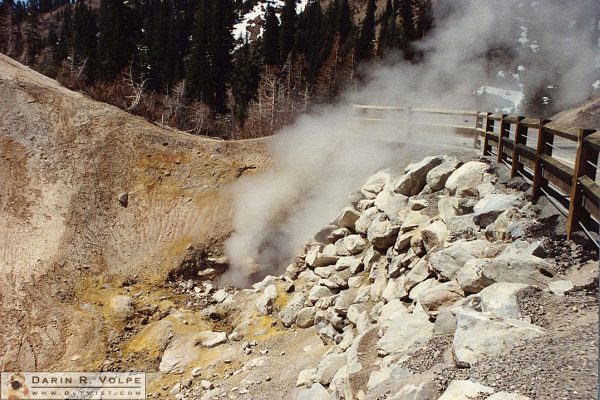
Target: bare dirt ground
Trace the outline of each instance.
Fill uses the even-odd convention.
[[[265,140],[229,142],[208,139],[163,129],[111,106],[96,102],[74,92],[0,54],[0,233],[0,291],[2,322],[0,329],[0,344],[5,351],[0,363],[3,370],[96,367],[102,362],[110,314],[102,315],[90,305],[102,283],[115,286],[126,277],[141,276],[148,288],[155,282],[164,282],[166,274],[195,249],[206,248],[230,234],[228,198],[220,189],[243,174],[263,171],[270,163]],[[117,200],[122,193],[128,193],[127,207]]]

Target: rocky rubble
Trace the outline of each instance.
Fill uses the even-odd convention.
[[[518,393],[499,392],[475,381],[456,380],[441,388],[435,385],[435,369],[468,368],[483,358],[505,353],[517,345],[545,335],[545,330],[520,313],[518,298],[524,293],[540,290],[558,292],[570,289],[569,283],[554,278],[553,262],[544,258],[543,244],[526,238],[524,233],[540,213],[540,209],[528,202],[525,193],[506,185],[507,179],[492,172],[486,159],[462,163],[454,157],[434,156],[409,165],[401,176],[392,176],[388,171],[380,171],[369,179],[360,191],[351,194],[351,203],[328,228],[331,233],[317,236],[306,245],[306,250],[288,270],[288,279],[297,279],[295,296],[278,314],[284,326],[313,327],[324,343],[331,346],[316,368],[302,371],[298,378],[298,399],[381,398],[383,392],[390,399],[432,399],[433,393],[441,399],[527,399]],[[440,362],[420,374],[414,374],[402,364],[437,336],[450,337]],[[372,360],[359,348],[371,345],[377,356]],[[424,211],[432,204],[437,204],[438,212],[432,215]],[[366,373],[368,385],[352,384]]]
[[[399,177],[383,170],[370,177],[363,187],[350,195],[350,205],[316,235],[281,277],[268,276],[249,290],[217,290],[208,283],[197,294],[208,306],[203,312],[218,319],[234,312],[272,318],[271,326],[279,325],[297,335],[298,331],[313,330],[325,346],[322,355],[308,363],[313,366],[298,372],[293,396],[298,399],[392,399],[397,400],[528,399],[526,387],[490,384],[489,376],[479,373],[482,364],[534,342],[547,340],[550,325],[541,321],[528,301],[541,293],[555,299],[590,286],[589,280],[572,282],[559,275],[556,260],[545,247],[543,238],[528,235],[550,211],[530,203],[522,185],[517,185],[486,159],[462,161],[450,156],[434,156],[409,165]],[[193,346],[211,347],[241,339],[244,323],[238,321],[230,333],[204,332],[172,339],[163,356],[161,366],[163,372],[181,371]],[[250,398],[248,378],[242,387],[228,392],[207,381],[187,389],[183,381],[177,389],[177,398]],[[261,350],[261,357],[252,359],[233,372],[233,376],[268,363],[267,350]],[[243,342],[242,349],[250,358],[255,351],[252,342]],[[239,305],[249,300],[251,312]]]

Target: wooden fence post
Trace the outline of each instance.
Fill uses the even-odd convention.
[[[483,126],[483,120],[482,115],[478,110],[477,113],[475,121],[474,137],[473,144],[473,148],[475,149],[479,148],[478,144],[479,142],[479,133],[478,129]]]
[[[548,181],[543,176],[543,166],[541,158],[542,155],[551,155],[552,153],[553,135],[548,135],[544,129],[544,125],[549,121],[540,119],[539,125],[538,138],[536,153],[536,161],[532,186],[532,193],[533,201],[536,202],[539,198],[541,194],[541,188],[548,185]]]
[[[504,143],[503,145],[502,138],[505,137],[509,137],[510,122],[505,121],[505,118],[509,115],[503,114],[502,115],[500,121],[500,128],[498,138],[498,146],[497,163],[501,163],[504,158],[503,153]]]
[[[486,120],[484,137],[483,150],[483,154],[484,156],[488,155],[489,137],[491,131],[493,134],[494,127],[494,121],[489,117],[493,114],[491,113],[487,113],[486,116]]]
[[[579,178],[583,176],[587,176],[594,180],[596,172],[595,168],[587,162],[595,164],[598,160],[598,154],[584,145],[584,138],[596,132],[593,130],[583,129],[579,129],[578,133],[577,150],[574,168],[574,173],[572,182],[572,186],[570,194],[570,200],[567,224],[567,238],[570,239],[573,233],[578,230],[578,226],[580,222],[590,218],[589,212],[584,208],[583,201],[583,192],[579,186]]]
[[[516,123],[514,144],[512,156],[511,177],[515,177],[522,168],[519,162],[520,156],[517,145],[521,144],[526,145],[527,137],[527,127],[522,124],[524,117],[522,116],[517,116]]]

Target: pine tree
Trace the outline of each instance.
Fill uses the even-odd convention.
[[[243,45],[235,52],[234,67],[234,72],[232,82],[232,88],[235,104],[234,114],[237,121],[242,122],[247,116],[247,112],[249,104],[255,97],[259,82],[260,68],[260,55],[255,46],[246,39]]]
[[[9,53],[12,47],[13,34],[12,30],[13,16],[13,11],[14,5],[13,0],[4,0],[0,5],[0,52]]]
[[[212,91],[210,75],[211,68],[210,63],[208,42],[210,35],[210,0],[200,0],[198,6],[195,16],[194,27],[192,37],[192,44],[191,53],[187,65],[186,86],[186,94],[188,98],[208,103],[210,95],[208,93]]]
[[[187,69],[187,92],[188,98],[201,101],[207,104],[218,113],[225,113],[227,109],[227,90],[230,84],[231,75],[233,68],[232,57],[231,53],[234,47],[234,39],[232,33],[235,16],[232,0],[200,0],[194,26],[193,43]]]
[[[356,45],[356,57],[358,61],[362,61],[371,59],[373,52],[373,44],[375,37],[375,11],[376,7],[375,0],[369,0],[367,4],[365,15],[362,24],[359,36]]]
[[[97,34],[96,17],[84,0],[79,0],[76,4],[73,16],[73,47],[74,55],[77,59],[74,63],[85,65],[84,70],[86,79],[89,83],[94,80],[97,66]]]
[[[285,63],[290,53],[293,49],[294,45],[294,40],[296,33],[297,20],[296,7],[296,0],[285,0],[285,2],[281,14],[280,41],[280,59]]]
[[[419,4],[418,9],[416,25],[415,32],[416,39],[420,39],[424,38],[427,33],[432,29],[433,25],[433,11],[432,4],[431,0],[424,0]]]
[[[234,46],[233,28],[236,18],[234,10],[234,4],[232,0],[213,0],[213,8],[212,19],[214,28],[211,36],[212,48],[212,72],[211,76],[214,83],[214,100],[210,104],[216,112],[223,113],[227,112],[227,91],[230,84],[231,75],[233,70],[232,53]]]
[[[341,0],[339,7],[337,20],[336,23],[337,32],[339,35],[342,42],[343,43],[349,38],[352,32],[353,28],[352,16],[348,1],[349,0]]]
[[[35,62],[37,56],[42,47],[42,43],[39,30],[39,21],[37,3],[30,3],[27,19],[26,20],[24,36],[24,48],[23,59],[24,63],[31,65]]]
[[[415,40],[417,37],[415,30],[414,21],[415,18],[414,13],[414,8],[413,0],[401,0],[399,4],[399,9],[400,15],[402,19],[402,25],[405,39],[408,42]]]
[[[126,6],[122,0],[101,0],[100,7],[98,11],[98,20],[99,40],[98,44],[99,72],[99,78],[109,81],[113,79],[131,62],[133,53],[137,30],[135,20],[130,9]]]
[[[263,62],[265,65],[276,66],[280,65],[279,42],[279,21],[272,6],[268,5],[266,10],[265,19],[265,26],[262,46],[263,58]]]

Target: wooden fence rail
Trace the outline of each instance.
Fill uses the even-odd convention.
[[[482,149],[484,155],[495,157],[498,163],[502,163],[511,169],[511,177],[520,176],[531,183],[533,200],[537,201],[544,194],[567,218],[567,237],[571,238],[576,231],[582,230],[600,246],[598,239],[592,232],[599,233],[600,209],[600,190],[598,168],[600,148],[600,131],[585,129],[558,127],[549,120],[528,118],[524,116],[482,112],[466,110],[453,110],[401,107],[389,107],[369,105],[354,105],[361,112],[356,119],[368,121],[377,121],[384,120],[367,115],[373,111],[406,113],[405,119],[396,121],[407,123],[407,128],[412,125],[444,126],[445,127],[473,131],[473,147]],[[453,123],[438,123],[416,122],[412,119],[416,113],[466,117],[465,122],[474,117],[474,125],[461,125]]]

